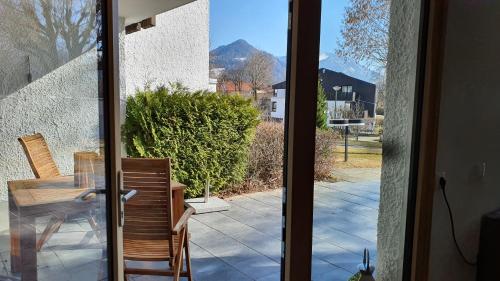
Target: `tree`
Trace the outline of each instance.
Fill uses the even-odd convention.
[[[235,88],[235,91],[240,92],[242,91],[242,87],[245,80],[245,76],[246,74],[245,70],[243,66],[233,69],[231,69],[226,72],[227,74],[228,80],[232,82]]]
[[[376,82],[376,114],[379,115],[384,115],[385,97],[386,89],[386,85],[385,74],[380,80]]]
[[[218,75],[217,80],[217,90],[222,93],[225,94],[227,93],[226,84],[228,80],[229,82],[229,75],[227,71],[225,70]]]
[[[40,1],[26,0],[0,0],[0,39],[9,42],[2,45],[7,46],[9,50],[0,49],[2,53],[14,52],[16,56],[28,61],[29,70],[34,73],[35,78],[39,78],[65,63],[75,58],[97,46],[97,37],[100,31],[98,21],[100,20],[99,7],[95,0],[44,0]]]
[[[271,57],[263,52],[260,51],[251,56],[248,60],[244,67],[247,78],[251,86],[253,95],[255,100],[257,100],[257,92],[267,86],[272,82],[272,73],[274,65]]]
[[[320,129],[326,129],[327,127],[328,117],[327,112],[328,114],[328,107],[326,95],[323,87],[320,80],[319,82],[318,80],[317,98],[317,102],[316,121],[316,127]]]
[[[367,66],[385,69],[387,62],[388,36],[389,31],[390,9],[391,0],[350,0],[351,4],[346,8],[341,31],[341,37],[337,54],[341,57],[349,57]]]

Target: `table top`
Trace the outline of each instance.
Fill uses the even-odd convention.
[[[70,202],[74,200],[88,189],[84,188],[75,188],[74,180],[74,176],[64,176],[48,179],[34,179],[10,181],[8,183],[9,191],[18,207],[24,207],[37,206],[47,204]],[[187,186],[175,181],[171,181],[171,187],[173,191],[183,189]]]

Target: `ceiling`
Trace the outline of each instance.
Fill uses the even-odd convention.
[[[143,20],[159,14],[163,13],[167,11],[178,7],[195,1],[196,0],[119,0],[119,16],[125,19],[125,24],[127,25],[139,22]]]

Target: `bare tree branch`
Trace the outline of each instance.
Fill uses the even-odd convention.
[[[271,58],[263,52],[258,52],[250,57],[245,65],[245,70],[247,78],[252,88],[252,92],[255,100],[257,100],[257,92],[272,83],[273,62]]]
[[[387,62],[388,36],[390,13],[390,0],[350,0],[351,4],[346,9],[337,54],[341,57],[349,57],[360,63],[373,67],[385,69]]]

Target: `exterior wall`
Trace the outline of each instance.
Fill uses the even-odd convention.
[[[335,108],[340,111],[340,110],[345,108],[346,109],[351,108],[350,103],[346,103],[345,101],[336,101],[338,102],[328,100],[327,102],[328,108],[328,122],[332,119],[334,119],[335,112]],[[336,107],[335,105],[336,103]],[[340,115],[340,113],[338,114]],[[338,117],[340,118],[342,117]]]
[[[271,118],[278,120],[283,121],[285,117],[285,97],[272,97],[271,100]],[[274,113],[272,110],[272,106],[273,102],[276,102],[276,110]]]
[[[150,84],[154,87],[160,85],[167,85],[172,82],[181,82],[192,90],[204,90],[209,89],[209,0],[198,0],[156,16],[157,26],[124,36],[125,52],[126,91],[127,95],[135,94],[136,89],[143,89],[146,84]]]
[[[393,281],[402,279],[407,198],[410,163],[413,114],[416,76],[418,37],[421,1],[407,0],[392,0],[388,64],[387,73],[387,85],[384,128],[383,157],[382,176],[378,226],[377,263],[377,281]]]
[[[40,132],[45,136],[62,174],[73,174],[73,152],[80,151],[97,150],[99,141],[98,83],[96,51],[92,50],[16,91],[0,99],[0,201],[7,199],[6,184],[7,180],[34,178],[28,162],[17,139],[20,136]],[[174,82],[180,82],[194,90],[209,89],[208,0],[199,0],[158,16],[156,27],[125,36],[124,31],[120,35],[120,87],[122,95],[122,114],[125,108],[125,94],[133,94],[136,88],[142,88],[147,82],[151,82],[152,86]],[[124,30],[124,20],[122,19],[122,30]]]
[[[284,89],[275,89],[276,97],[281,98],[286,98],[286,90]]]
[[[62,174],[73,174],[73,153],[77,151],[95,151],[99,148],[98,97],[97,54],[95,49],[88,52],[41,78],[0,100],[0,201],[7,199],[6,181],[10,180],[35,178],[21,146],[17,141],[18,137],[39,132],[45,136],[54,158]]]
[[[437,164],[437,173],[445,172],[447,180],[447,193],[453,212],[455,223],[457,239],[464,253],[469,259],[476,262],[477,258],[481,216],[500,207],[500,150],[499,146],[500,132],[498,125],[500,118],[500,70],[498,66],[500,59],[500,36],[497,29],[500,24],[500,1],[483,1],[479,2],[463,0],[449,1],[448,25],[446,33],[441,105],[440,113]],[[436,190],[434,201],[431,243],[430,272],[429,280],[451,280],[458,281],[475,280],[476,268],[465,264],[455,249],[450,229],[450,222],[442,194]],[[486,163],[486,175],[482,178],[482,163]]]

